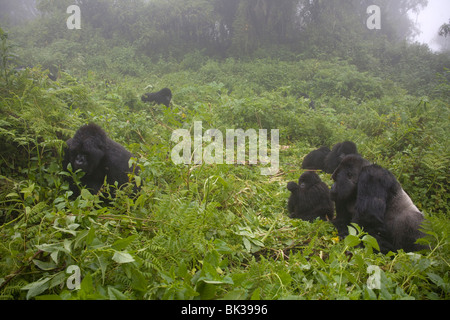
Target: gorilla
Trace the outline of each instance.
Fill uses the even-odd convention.
[[[316,173],[311,171],[307,171],[300,176],[298,183],[290,182],[287,184],[287,188],[291,193],[288,202],[288,208],[291,218],[296,218],[312,222],[318,217],[325,221],[334,219],[334,208],[333,203],[330,198],[330,194],[328,186],[324,183]]]
[[[336,203],[336,218],[333,222],[338,231],[340,237],[345,237],[348,233],[348,224],[356,223],[377,240],[381,253],[402,249],[407,252],[420,250],[426,247],[415,244],[416,240],[424,235],[419,229],[424,219],[423,215],[414,204],[391,172],[377,165],[370,163],[359,155],[350,155],[345,157],[331,177],[335,182],[331,189],[331,199]]]
[[[168,107],[172,98],[172,93],[170,89],[168,88],[163,88],[163,89],[157,92],[153,93],[146,93],[142,95],[141,100],[144,102],[155,102],[158,104],[162,104]]]
[[[83,126],[78,129],[73,138],[67,140],[67,147],[64,152],[63,167],[66,170],[69,163],[71,164],[73,172],[79,169],[85,173],[81,180],[81,184],[85,186],[90,191],[95,194],[100,190],[104,183],[106,177],[107,185],[114,185],[116,181],[119,187],[129,182],[128,173],[132,172],[136,173],[140,172],[138,167],[130,168],[128,162],[133,155],[124,148],[123,146],[109,138],[101,127],[92,123]],[[77,187],[73,180],[70,180],[70,189],[75,197],[79,195],[80,191]],[[138,188],[134,185],[134,192]]]
[[[325,166],[325,157],[330,153],[330,149],[328,147],[324,146],[320,148],[309,153],[304,159],[302,163],[302,167],[303,169],[312,170],[324,170]]]
[[[309,98],[311,97],[307,94],[305,93],[301,93],[297,96],[307,99],[311,100],[310,101],[309,106],[310,109],[314,110],[316,109],[315,107],[315,103],[312,98]]]
[[[344,157],[351,154],[357,154],[357,149],[356,144],[350,141],[344,141],[333,146],[332,150],[326,156],[324,162],[324,171],[327,173],[332,174]]]

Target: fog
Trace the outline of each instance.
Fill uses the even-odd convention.
[[[417,26],[421,31],[420,35],[417,36],[415,40],[419,42],[428,44],[431,49],[435,51],[439,49],[439,45],[432,40],[437,36],[439,28],[445,23],[448,23],[450,16],[450,0],[429,0],[428,6],[421,11],[416,18],[415,13],[413,19],[416,19]]]

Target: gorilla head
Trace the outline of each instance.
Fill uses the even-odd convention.
[[[69,161],[72,165],[72,169],[75,171],[81,169],[88,176],[93,174],[95,169],[99,167],[100,161],[104,158],[105,152],[105,148],[108,139],[105,132],[101,128],[94,124],[90,124],[80,128],[76,133],[75,136],[67,141]]]
[[[341,163],[340,170],[336,170],[332,176],[332,178],[335,182],[331,190],[331,197],[333,201],[346,200],[353,199],[356,197],[356,193],[358,182],[359,176],[363,168],[370,165],[370,162],[359,156],[347,156],[345,159],[345,163]]]
[[[172,99],[172,93],[170,89],[168,88],[163,88],[163,89],[157,92],[153,93],[146,93],[142,95],[141,100],[144,102],[154,102],[158,104],[162,104],[166,106],[167,107],[169,107],[171,99]]]
[[[350,141],[343,141],[345,142],[335,144],[330,152],[326,156],[324,162],[324,172],[332,174],[334,171],[345,156],[352,154],[357,154],[357,148],[356,144]]]
[[[329,188],[325,183],[321,181],[320,177],[314,172],[309,171],[302,174],[299,179],[298,184],[294,182],[289,182],[287,188],[291,193],[288,202],[288,208],[291,218],[296,218],[308,221],[312,221],[319,217],[324,221],[331,220],[334,215],[334,207],[329,194]]]
[[[351,223],[356,223],[371,235],[377,239],[381,253],[402,249],[406,251],[416,251],[424,248],[415,244],[416,240],[424,235],[419,229],[424,218],[422,214],[413,203],[391,172],[377,165],[372,164],[358,155],[349,155],[343,159],[339,166],[334,172],[332,177],[335,182],[331,189],[331,198],[335,201],[337,218],[333,221],[341,237],[347,235],[347,226]]]
[[[128,161],[133,155],[122,146],[114,141],[107,137],[106,133],[97,124],[88,124],[78,129],[73,138],[69,139],[65,151],[63,164],[65,170],[70,162],[73,171],[80,170],[84,172],[84,176],[81,179],[81,183],[87,187],[91,192],[96,193],[101,189],[106,177],[106,181],[110,186],[117,182],[119,186],[129,182],[128,173],[133,172],[137,173],[139,168],[129,168]],[[73,192],[75,196],[79,195],[79,190],[72,179],[70,182],[70,188]]]

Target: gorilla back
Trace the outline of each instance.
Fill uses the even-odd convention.
[[[161,91],[150,93],[146,93],[142,95],[141,100],[144,102],[153,102],[158,104],[162,104],[169,108],[172,97],[172,93],[170,89],[168,88],[164,88],[160,90]]]
[[[302,174],[298,180],[298,184],[294,182],[289,182],[287,188],[291,193],[291,194],[288,200],[288,208],[290,215],[290,217],[312,222],[318,217],[325,221],[333,219],[334,213],[334,209],[333,202],[331,201],[328,187],[315,172],[307,171]]]
[[[325,166],[325,160],[326,156],[330,153],[330,149],[328,147],[324,146],[320,148],[309,153],[304,159],[302,163],[302,167],[303,169],[314,170],[324,170]]]
[[[116,181],[119,187],[129,182],[128,173],[132,172],[137,173],[139,168],[129,168],[128,162],[133,155],[129,152],[121,145],[108,137],[101,127],[93,123],[80,127],[73,137],[67,141],[63,164],[65,170],[70,162],[73,171],[80,169],[85,173],[81,180],[81,184],[83,185],[93,193],[98,193],[105,181],[109,185],[114,185]],[[76,197],[79,195],[79,190],[73,180],[70,180],[70,189]],[[135,185],[135,192],[137,190]]]

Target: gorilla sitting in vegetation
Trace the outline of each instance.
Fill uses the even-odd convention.
[[[417,239],[423,237],[423,233],[419,229],[421,224],[424,219],[423,215],[414,204],[391,172],[377,165],[372,164],[358,155],[348,155],[343,160],[335,171],[332,177],[335,182],[331,189],[331,197],[335,202],[337,215],[333,223],[336,227],[340,237],[345,237],[348,233],[348,225],[356,223],[377,240],[382,253],[402,249],[406,251],[417,251],[425,247],[415,244]]]
[[[128,172],[138,173],[139,169],[138,167],[129,168],[129,160],[133,155],[129,152],[121,145],[108,137],[102,128],[93,123],[80,127],[73,137],[67,141],[67,147],[65,151],[63,163],[63,168],[66,169],[70,163],[73,172],[79,169],[85,173],[81,180],[81,184],[94,194],[98,193],[105,181],[109,185],[113,185],[117,182],[119,187],[129,182]],[[70,189],[75,197],[79,195],[80,191],[75,182],[71,178],[70,183]],[[136,185],[133,191],[137,191]]]
[[[333,173],[334,171],[345,156],[351,154],[357,154],[357,147],[353,142],[349,141],[344,141],[346,142],[338,143],[333,146],[332,150],[325,146],[311,152],[304,158],[302,165],[302,169],[313,170],[321,170],[327,173]]]
[[[302,163],[302,167],[303,169],[312,170],[324,170],[325,166],[325,160],[326,156],[330,153],[330,149],[328,147],[324,146],[320,148],[309,153],[304,159]]]
[[[324,162],[324,171],[327,173],[332,174],[339,165],[343,158],[348,155],[352,154],[356,154],[358,153],[356,144],[350,141],[344,141],[333,146],[332,150],[326,155]]]
[[[300,93],[299,96],[300,97],[310,100],[309,107],[310,109],[314,110],[316,109],[315,104],[315,103],[311,97],[308,94],[304,93]]]
[[[298,184],[294,182],[289,182],[287,188],[291,193],[288,202],[288,208],[291,218],[296,218],[312,222],[318,217],[325,221],[334,219],[334,205],[330,198],[330,194],[328,186],[325,184],[315,172],[309,171],[302,174],[299,179]]]
[[[163,88],[163,89],[157,92],[153,93],[146,93],[142,95],[141,100],[144,102],[154,102],[158,104],[162,104],[166,106],[167,107],[169,107],[172,97],[172,93],[170,89],[168,88]]]

